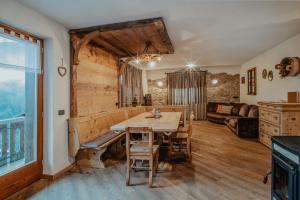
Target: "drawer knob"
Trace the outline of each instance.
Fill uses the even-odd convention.
[[[290,119],[294,121],[297,119],[294,117],[292,118]]]

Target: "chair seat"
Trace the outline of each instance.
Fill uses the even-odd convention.
[[[184,139],[188,138],[189,134],[186,132],[179,132],[177,133],[175,138],[178,139]]]
[[[131,149],[130,147],[130,152],[135,153],[149,153],[149,146],[147,145],[132,145]],[[159,147],[159,145],[153,145],[153,152],[154,154],[158,151]]]
[[[189,130],[189,125],[188,125],[184,127],[179,127],[177,131],[178,132],[188,132]]]

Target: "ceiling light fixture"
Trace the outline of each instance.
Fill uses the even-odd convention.
[[[158,87],[162,87],[164,85],[163,82],[164,81],[157,81],[157,85]]]
[[[135,64],[139,65],[140,64],[140,60],[139,59],[135,59],[134,62]]]
[[[185,66],[191,69],[192,68],[193,68],[197,66],[193,63],[189,63]]]
[[[153,51],[157,51],[157,49],[156,49],[151,41],[147,41],[146,43],[145,41],[145,47],[143,51],[139,53],[139,51],[137,54],[135,59],[134,59],[132,63],[135,65],[140,66],[145,66],[145,65],[152,68],[156,66],[156,64],[162,60],[162,55],[161,57],[160,53],[153,53]],[[152,50],[150,53],[149,49],[152,48]]]
[[[148,64],[149,67],[152,68],[156,66],[156,62],[154,61],[150,61]]]
[[[213,85],[215,85],[219,82],[218,81],[217,79],[213,79],[212,82]]]

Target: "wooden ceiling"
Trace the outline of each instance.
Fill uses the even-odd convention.
[[[150,41],[152,44],[149,48],[147,53],[171,54],[175,52],[171,42],[166,29],[164,22],[162,18],[152,18],[141,20],[133,21],[104,25],[70,30],[71,38],[75,37],[80,40],[84,40],[85,37],[89,37],[88,39],[88,43],[95,45],[104,49],[120,58],[127,57],[132,57],[143,51],[145,47],[145,43]]]

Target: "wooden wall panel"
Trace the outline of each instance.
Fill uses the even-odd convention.
[[[117,60],[114,56],[107,52],[99,48],[89,45],[88,45],[81,48],[79,55],[79,64],[77,70],[77,102],[78,116],[84,116],[105,111],[111,110],[117,108],[116,103],[118,102],[117,71]]]

